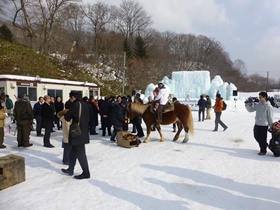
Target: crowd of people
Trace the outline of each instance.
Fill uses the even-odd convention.
[[[52,148],[55,146],[51,143],[51,133],[55,132],[54,127],[58,130],[63,129],[63,145],[65,149],[63,159],[63,164],[69,164],[68,151],[68,146],[69,122],[66,122],[64,116],[66,112],[70,108],[72,103],[70,99],[63,103],[61,96],[40,96],[32,109],[27,96],[19,95],[14,105],[13,115],[15,121],[17,126],[17,135],[18,147],[30,147],[33,145],[30,141],[30,133],[32,129],[33,118],[36,122],[36,135],[43,137],[43,147]],[[129,103],[134,102],[143,104],[140,93],[136,93],[132,98],[130,95],[124,96],[112,96],[97,100],[92,97],[84,97],[80,99],[86,104],[89,111],[89,116],[88,131],[89,135],[96,135],[100,134],[96,131],[98,124],[99,115],[100,115],[102,136],[106,136],[107,134],[112,142],[116,142],[117,131],[127,131],[128,129],[126,108]],[[152,127],[152,131],[155,131],[156,127],[159,126],[162,120],[162,112],[164,111],[169,100],[166,88],[162,82],[159,82],[153,93],[153,97],[150,95],[148,103],[152,105],[156,117],[156,121]],[[202,94],[198,103],[199,109],[198,113],[199,121],[204,121],[204,119],[211,119],[210,112],[211,108],[214,108],[216,116],[215,123],[215,127],[214,131],[217,131],[217,127],[219,123],[226,131],[227,127],[221,120],[221,107],[218,102],[220,102],[219,97],[217,97],[214,107],[212,107],[211,100],[207,94],[205,100]],[[131,120],[132,126],[132,133],[136,133],[139,138],[144,137],[144,133],[142,127],[142,117],[136,116]],[[0,107],[0,111],[8,113],[8,116],[12,114],[13,104],[8,95],[5,95],[5,105],[7,106]],[[173,131],[176,132],[176,123],[173,123]],[[1,142],[1,135],[4,131],[2,132],[0,123],[0,144]],[[171,101],[177,101],[176,96]],[[4,148],[3,141],[0,147]],[[204,115],[206,109],[206,118]],[[68,129],[65,131],[65,125]],[[42,129],[44,129],[44,134],[42,133]],[[1,119],[1,112],[0,113],[0,121]]]
[[[77,91],[70,91],[69,98],[64,104],[60,96],[53,97],[48,95],[40,96],[32,108],[29,98],[23,95],[18,95],[16,102],[14,104],[8,95],[1,97],[0,110],[0,149],[7,148],[4,144],[4,119],[8,116],[12,116],[16,125],[18,147],[30,147],[34,145],[30,141],[30,134],[32,130],[33,119],[36,123],[36,135],[43,138],[43,146],[47,148],[53,148],[54,146],[51,142],[51,133],[55,132],[55,128],[62,131],[63,137],[62,142],[63,148],[63,154],[62,163],[69,166],[67,169],[62,169],[62,173],[73,176],[76,159],[80,163],[83,173],[73,177],[77,179],[90,178],[90,174],[88,164],[85,148],[85,144],[89,143],[90,135],[95,135],[99,134],[96,130],[99,123],[99,114],[101,121],[101,128],[102,136],[108,135],[111,142],[116,142],[117,131],[128,131],[127,107],[131,102],[144,104],[138,92],[132,98],[130,95],[105,97],[97,101],[94,97],[82,97],[81,93]],[[245,102],[246,108],[250,112],[256,111],[256,123],[254,127],[254,136],[260,147],[259,155],[265,155],[267,146],[267,130],[272,124],[272,107],[270,103],[266,92],[260,92],[259,97],[260,103],[254,106],[249,100]],[[223,98],[217,92],[214,107],[208,95],[205,96],[201,95],[198,104],[199,108],[198,113],[198,121],[211,120],[210,111],[213,107],[215,114],[215,126],[213,131],[218,131],[218,125],[221,125],[224,131],[228,128],[222,121],[221,118],[223,107]],[[162,114],[168,101],[168,95],[163,83],[159,83],[157,88],[154,91],[154,96],[149,97],[148,104],[151,104],[157,118],[153,130],[161,123],[162,118]],[[137,137],[143,137],[142,120],[141,116],[135,116],[131,121],[132,125],[132,133],[137,133]],[[75,130],[74,125],[78,125],[80,134],[77,136],[71,133]],[[173,131],[176,132],[176,125],[173,123]],[[174,97],[173,102],[178,98]]]

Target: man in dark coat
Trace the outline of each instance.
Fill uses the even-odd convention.
[[[92,110],[91,103],[89,101],[88,97],[86,96],[81,99],[87,104],[89,111],[89,121],[88,130],[91,131],[91,126],[92,122],[91,124],[92,118]]]
[[[90,102],[91,108],[92,113],[90,121],[90,135],[97,135],[98,133],[96,131],[96,126],[98,126],[98,115],[99,111],[98,109],[98,105],[95,100],[94,98],[90,98]]]
[[[19,94],[18,99],[15,103],[15,106],[13,111],[14,117],[16,121],[17,127],[17,135],[18,147],[29,147],[33,145],[29,143],[31,128],[31,124],[32,122],[34,117],[31,105],[30,104],[30,103],[24,100],[22,95],[20,95]]]
[[[134,125],[137,131],[137,136],[141,138],[142,136],[143,138],[144,134],[141,124],[142,124],[142,118],[139,116],[135,116],[132,120],[131,122],[133,123],[133,127]],[[140,93],[138,97],[136,94],[136,97],[134,99],[134,103],[139,103],[143,104],[143,102],[141,98],[140,97]]]
[[[117,134],[117,132],[122,131],[123,131],[123,126],[125,119],[125,109],[127,102],[126,100],[121,100],[121,102],[119,103],[114,104],[112,111],[112,124],[114,128],[113,134],[112,135],[110,139],[110,140],[114,142],[116,141],[115,138]]]
[[[88,128],[89,122],[89,110],[88,106],[82,99],[81,93],[80,93],[76,91],[71,91],[70,94],[70,98],[71,102],[73,102],[70,108],[66,114],[64,116],[65,120],[68,121],[72,120],[72,123],[76,123],[80,122],[79,125],[82,133],[83,134],[77,137],[72,137],[70,133],[69,136],[69,144],[72,146],[70,154],[70,158],[69,165],[68,169],[62,169],[62,172],[67,174],[71,176],[74,174],[74,169],[76,162],[77,158],[79,162],[83,171],[83,173],[79,175],[74,176],[74,178],[79,179],[85,179],[90,178],[90,174],[88,164],[85,148],[85,144],[89,143],[89,132]],[[80,117],[79,115],[79,110],[81,113]]]
[[[199,106],[198,116],[199,120],[197,121],[202,121],[200,120],[204,121],[205,117],[205,110],[207,103],[208,102],[204,99],[203,95],[201,95],[197,105]],[[201,115],[202,113],[202,117],[201,119]]]
[[[37,136],[44,136],[41,131],[42,129],[42,125],[41,108],[44,101],[44,98],[40,96],[37,103],[34,104],[33,109],[33,113],[36,120],[36,132]]]
[[[56,113],[55,106],[55,101],[54,97],[50,96],[50,103],[49,103],[53,111],[54,115],[53,122],[53,126],[51,130],[51,132],[55,132],[53,128],[54,128],[55,118]]]
[[[103,136],[105,136],[106,130],[107,129],[109,137],[110,135],[111,137],[111,130],[110,115],[111,117],[110,108],[111,104],[106,96],[105,99],[102,103],[99,104],[99,111],[101,118],[102,135]]]
[[[55,112],[57,113],[63,110],[64,108],[64,102],[63,104],[62,100],[60,96],[57,96],[56,99],[55,104],[54,102]],[[55,113],[55,123],[57,124],[57,128],[59,131],[61,127],[60,122],[60,121],[56,114]]]
[[[50,137],[52,129],[53,129],[54,113],[52,106],[50,104],[50,96],[47,95],[43,97],[45,101],[43,104],[41,109],[42,121],[42,128],[45,128],[45,132],[43,140],[44,140],[44,147],[50,148],[54,147],[50,142]]]

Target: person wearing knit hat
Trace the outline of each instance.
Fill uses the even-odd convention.
[[[250,103],[245,103],[245,108],[246,108],[248,112],[256,112],[254,129],[253,130],[253,134],[255,139],[258,143],[260,148],[260,153],[259,151],[258,155],[265,155],[267,152],[267,145],[268,147],[267,138],[267,134],[268,128],[272,126],[273,122],[273,108],[268,100],[268,96],[266,92],[260,92],[259,95],[259,103],[255,105]]]
[[[222,122],[221,118],[223,107],[223,99],[219,93],[216,94],[216,99],[214,107],[215,117],[215,127],[213,131],[214,132],[218,131],[218,127],[219,123],[223,128],[223,131],[227,130],[228,127]]]

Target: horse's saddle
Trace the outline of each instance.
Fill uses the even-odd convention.
[[[171,112],[169,111],[174,111],[174,103],[178,102],[177,101],[171,102],[173,101],[168,101],[163,110],[162,113]],[[155,112],[152,105],[150,107],[151,112],[154,113],[155,113]]]

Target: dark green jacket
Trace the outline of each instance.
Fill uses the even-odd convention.
[[[29,102],[22,100],[24,99],[19,99],[19,100],[15,102],[15,106],[13,111],[14,117],[18,125],[27,124],[32,122],[34,117],[31,105]],[[30,115],[30,119],[25,120],[21,119],[21,116],[26,113],[29,113]]]
[[[7,98],[6,101],[6,108],[8,109],[12,109],[13,107],[13,103],[11,99],[9,98]]]

